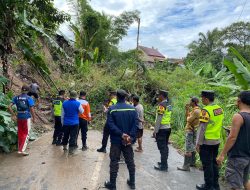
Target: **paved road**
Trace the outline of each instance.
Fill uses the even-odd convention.
[[[15,153],[0,157],[0,190],[85,190],[92,190],[103,189],[103,182],[109,178],[109,158],[108,154],[97,153],[96,150],[100,145],[101,141],[101,133],[97,131],[90,131],[88,141],[89,149],[84,152],[77,150],[76,154],[72,156],[64,152],[61,147],[51,146],[51,140],[52,134],[48,133],[41,138],[29,145],[31,155],[27,157],[20,157]],[[159,159],[159,154],[155,142],[150,136],[150,132],[146,132],[144,139],[144,143],[145,149],[143,153],[135,153],[136,167],[137,171],[136,176],[136,184],[138,190],[194,190],[196,183],[203,182],[203,172],[194,169],[190,172],[185,172],[177,171],[176,167],[182,164],[183,159],[174,148],[170,147],[169,172],[161,172],[153,170],[153,166]],[[118,190],[128,190],[126,183],[128,176],[127,168],[125,164],[121,164],[117,182]]]

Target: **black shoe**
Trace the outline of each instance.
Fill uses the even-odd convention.
[[[56,144],[57,141],[54,139],[53,138],[52,145]]]
[[[97,153],[98,152],[106,153],[106,148],[99,148],[101,149],[97,149]]]
[[[201,190],[215,190],[211,187],[209,187],[205,184],[198,184],[197,186],[196,184],[196,189]]]
[[[182,167],[177,167],[177,170],[184,171],[189,171],[190,173],[190,167],[188,166],[183,165]]]
[[[104,184],[105,188],[109,189],[110,190],[116,190],[116,185],[115,185],[108,181],[107,180]]]
[[[135,183],[133,183],[129,180],[127,180],[127,184],[129,185],[130,189],[137,189],[135,187]]]
[[[89,148],[85,145],[83,146],[82,147],[82,151],[85,151]]]
[[[163,171],[167,172],[168,170],[168,168],[166,167],[158,166],[154,166],[154,169],[159,171]]]
[[[62,142],[61,141],[57,141],[56,144],[56,146],[62,146]]]

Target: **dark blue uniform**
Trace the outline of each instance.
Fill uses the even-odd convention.
[[[117,175],[119,167],[120,154],[123,153],[129,172],[130,178],[130,182],[133,183],[135,182],[135,172],[134,155],[132,145],[125,145],[123,142],[122,135],[125,134],[130,135],[133,144],[136,140],[136,135],[139,124],[137,113],[134,107],[125,103],[125,101],[119,102],[115,105],[110,107],[108,113],[107,122],[110,132],[111,145],[110,152],[110,181],[115,187]]]

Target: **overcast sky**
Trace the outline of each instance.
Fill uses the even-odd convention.
[[[239,20],[250,21],[250,2],[247,0],[91,0],[90,3],[94,9],[101,12],[103,11],[108,14],[118,15],[124,11],[129,11],[137,9],[141,12],[141,28],[140,45],[158,48],[158,50],[168,57],[180,58],[186,56],[187,52],[188,52],[187,45],[198,38],[198,33],[214,29],[216,27],[221,28]],[[121,50],[126,50],[136,48],[136,43],[137,25],[133,24],[128,32],[128,36],[123,39],[119,46]],[[66,12],[72,14],[72,10],[71,10],[67,0],[54,0],[55,4],[58,9]],[[66,23],[59,29],[67,36],[72,37]]]

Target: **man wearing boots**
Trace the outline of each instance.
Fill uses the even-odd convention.
[[[62,142],[63,132],[61,120],[62,106],[63,103],[65,99],[65,90],[60,90],[57,98],[53,100],[52,104],[53,104],[54,122],[55,122],[54,127],[54,131],[52,144],[57,144],[55,145],[60,146]]]
[[[190,171],[190,167],[191,165],[195,165],[195,144],[196,130],[199,125],[200,121],[199,120],[201,111],[198,105],[199,101],[199,99],[195,97],[192,97],[189,104],[186,105],[186,113],[187,121],[185,129],[186,133],[185,152],[184,163],[182,167],[177,167],[178,170],[185,171]],[[192,111],[190,113],[190,106]]]
[[[104,127],[103,130],[102,146],[102,147],[98,149],[97,148],[97,152],[106,153],[106,149],[108,141],[108,140],[110,133],[108,125],[108,123],[106,122]],[[109,107],[116,104],[117,102],[116,92],[115,91],[111,91],[109,94],[109,100],[107,105],[104,105],[104,110],[105,114],[107,112]]]
[[[161,162],[157,162],[159,163],[153,168],[160,171],[168,171],[168,163],[167,163],[169,151],[168,144],[169,139],[171,132],[171,124],[170,126],[171,119],[172,107],[170,104],[168,96],[168,92],[164,90],[159,91],[158,101],[160,102],[157,108],[156,117],[156,122],[154,131],[153,136],[156,138],[157,146],[160,152],[161,158]]]
[[[127,183],[131,189],[135,189],[135,172],[134,155],[132,145],[136,140],[136,134],[139,123],[137,113],[134,107],[125,103],[125,99],[128,94],[123,90],[117,90],[117,96],[118,102],[116,105],[109,107],[107,121],[110,132],[111,143],[110,154],[110,181],[105,182],[105,188],[112,190],[116,190],[116,180],[119,167],[118,163],[120,159],[121,152],[123,153],[129,172],[129,180],[127,180]]]
[[[64,102],[62,106],[63,107],[62,112],[62,118],[63,128],[64,134],[62,143],[64,151],[65,150],[67,150],[67,145],[69,142],[69,153],[72,154],[77,147],[76,144],[76,140],[78,132],[79,122],[79,117],[78,115],[83,113],[84,111],[82,105],[76,100],[77,96],[77,92],[75,91],[71,91],[70,94],[70,99]]]
[[[200,156],[204,172],[204,176],[205,184],[196,185],[197,190],[219,190],[220,188],[218,180],[219,180],[219,170],[218,165],[216,159],[218,152],[219,147],[224,116],[224,112],[222,108],[214,103],[215,95],[214,91],[202,91],[201,95],[202,99],[202,103],[206,106],[202,109],[200,116],[200,123],[197,135],[196,149]]]
[[[82,91],[80,93],[79,100],[78,100],[81,104],[84,110],[84,113],[80,114],[79,115],[79,128],[77,138],[81,129],[82,149],[84,151],[88,149],[86,141],[87,141],[88,121],[89,123],[91,120],[91,116],[90,105],[88,101],[86,99],[86,92]]]

